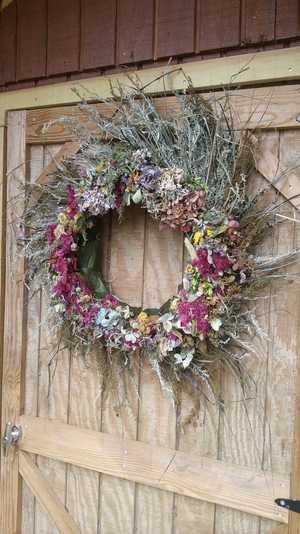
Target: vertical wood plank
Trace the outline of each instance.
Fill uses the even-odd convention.
[[[109,276],[112,281],[112,288],[113,292],[119,299],[129,303],[131,306],[140,306],[142,301],[143,260],[145,225],[145,210],[141,210],[140,206],[130,206],[130,208],[125,209],[124,218],[121,225],[119,225],[118,216],[115,211],[112,215],[111,252],[110,260],[111,262]]]
[[[186,452],[207,457],[218,458],[218,427],[219,411],[218,406],[209,406],[206,408],[202,405],[198,414],[192,415],[179,434],[179,447],[180,451]],[[214,521],[215,505],[207,502],[178,495],[177,510],[177,525],[176,534],[199,534],[199,525],[201,525],[201,534],[215,534],[214,527]],[[182,399],[180,411],[180,419],[182,423],[188,416],[193,405],[193,399],[185,392]],[[201,400],[199,397],[199,402],[201,405]]]
[[[300,500],[300,344],[299,342],[298,350],[297,379],[295,408],[294,434],[293,445],[291,476],[290,498]],[[300,514],[293,512],[289,512],[289,523],[288,534],[297,534],[300,530]]]
[[[212,50],[240,45],[240,20],[239,3],[234,0],[228,0],[224,2],[221,0],[215,0],[207,2],[206,0],[200,0],[200,51]]]
[[[73,425],[100,431],[103,430],[102,418],[103,419],[102,393],[100,389],[99,368],[99,359],[101,355],[95,349],[89,354],[72,354],[71,359],[70,386],[70,392],[68,422]],[[67,468],[67,495],[66,504],[70,514],[75,520],[83,534],[97,533],[102,519],[99,515],[99,505],[102,495],[102,474],[84,469],[70,464]],[[101,248],[100,270],[104,280],[109,279],[110,229],[111,218],[109,214],[102,223],[100,244]],[[113,515],[118,515],[116,508]],[[112,488],[109,483],[108,491]]]
[[[17,230],[14,223],[20,212],[20,206],[12,199],[19,194],[18,185],[18,180],[22,182],[25,178],[25,169],[23,164],[19,168],[20,162],[25,161],[25,136],[26,112],[9,112],[8,121],[7,162],[8,171],[16,170],[9,177],[7,181],[7,198],[9,202],[7,207],[6,264],[5,306],[4,327],[3,366],[1,437],[3,436],[6,424],[9,420],[12,424],[17,424],[20,411],[22,407],[22,389],[21,385],[22,373],[22,359],[24,355],[23,344],[25,340],[23,325],[24,286],[21,282],[24,268],[23,260],[19,259],[15,266],[13,262],[16,258],[15,241]],[[15,448],[10,447],[7,458],[4,458],[1,449],[0,507],[1,511],[0,518],[0,531],[9,534],[16,532],[20,527],[20,517],[19,513],[21,494],[21,486],[18,471],[18,459]],[[11,279],[11,274],[14,269],[16,278]]]
[[[68,423],[69,397],[69,383],[70,361],[68,349],[61,350],[52,361],[50,368],[47,367],[54,354],[51,349],[53,345],[53,334],[50,330],[49,325],[45,320],[48,303],[48,295],[43,291],[41,303],[41,320],[42,318],[40,337],[38,384],[38,408],[37,415],[45,420],[45,425],[47,425],[47,419]],[[66,498],[66,483],[67,473],[66,464],[41,456],[37,458],[37,465],[64,505]],[[49,534],[58,534],[56,529],[38,502],[36,502],[35,517],[35,533],[46,532]],[[51,160],[61,149],[61,145],[49,145],[44,147],[43,167],[46,168]],[[51,383],[49,383],[49,375],[51,378]]]
[[[177,291],[177,287],[182,278],[183,246],[182,233],[166,228],[160,231],[157,222],[152,219],[148,215],[146,219],[145,252],[145,260],[143,278],[143,308],[150,306],[159,307]],[[176,450],[176,425],[175,410],[168,392],[163,390],[156,375],[152,370],[149,360],[145,357],[142,371],[139,440],[171,448]],[[173,532],[176,522],[176,502],[172,493],[139,484],[137,488],[136,509],[137,532]]]
[[[294,420],[296,415],[294,409],[295,405],[296,385],[297,352],[299,332],[299,290],[297,285],[286,285],[278,282],[272,292],[269,316],[269,350],[268,357],[266,397],[266,416],[268,420],[268,434],[265,432],[265,441],[270,451],[268,457],[263,466],[265,469],[277,471],[288,475],[291,471]],[[269,147],[275,155],[278,150],[278,142],[279,140],[280,159],[284,165],[293,168],[293,172],[300,176],[299,168],[295,168],[298,158],[299,132],[284,131],[280,135],[268,134],[266,142],[270,143],[273,136],[273,147]],[[299,244],[299,225],[286,221],[274,231],[274,253],[283,253]],[[286,204],[284,210],[293,220],[294,214],[299,224],[299,214],[293,211],[292,205]],[[271,522],[261,519],[261,532],[267,532],[266,523],[271,529]],[[278,497],[278,488],[273,487],[274,498]],[[288,267],[290,273],[298,271],[297,267]],[[276,508],[274,512],[275,518],[279,517],[280,509]]]
[[[278,381],[277,389],[289,400],[294,410],[289,416],[289,424],[282,428],[284,421],[281,422],[282,433],[282,437],[283,456],[288,458],[288,469],[291,470],[291,478],[290,497],[294,499],[300,499],[300,484],[299,480],[300,466],[300,418],[299,414],[300,408],[300,360],[299,356],[300,340],[299,332],[300,327],[299,318],[299,292],[295,287],[287,293],[287,289],[283,292],[283,296],[285,305],[290,311],[288,319],[288,327],[280,330],[280,336],[284,339],[286,347],[284,357],[278,357],[283,364],[288,361],[289,365],[281,370],[281,377],[284,376],[284,382]],[[293,171],[300,179],[299,156],[299,152],[300,132],[286,130],[280,134],[280,158],[285,165],[293,167]],[[297,224],[295,229],[291,223],[285,224],[286,228],[281,232],[282,238],[281,248],[285,249],[284,241],[289,231],[290,237],[290,241],[295,238],[295,245],[299,245],[299,232]],[[300,528],[300,515],[296,513],[290,512],[289,517],[289,534],[295,534],[299,532]],[[299,222],[299,212],[294,213],[290,210],[289,215],[293,217]],[[284,316],[279,326],[283,325]],[[277,310],[276,317],[280,316]],[[292,355],[290,349],[294,349]],[[288,210],[292,206],[287,206]],[[282,469],[282,465],[278,466]]]
[[[159,308],[170,298],[177,294],[178,286],[182,281],[183,243],[183,235],[181,231],[166,227],[160,230],[158,221],[153,220],[148,214],[146,220],[146,242],[144,272],[144,277],[143,284],[144,288],[143,297],[143,308]]]
[[[25,381],[24,412],[29,415],[36,416],[38,407],[37,390],[37,381],[39,366],[39,352],[41,309],[41,293],[39,292],[32,296],[33,287],[31,287],[28,294],[29,302],[26,303],[27,309],[27,331]],[[22,534],[34,534],[35,514],[35,497],[23,479],[22,484],[22,519],[21,530]],[[30,147],[29,154],[29,170],[27,180],[35,182],[41,173],[43,168],[43,147],[39,145]]]
[[[104,223],[104,234],[100,244],[107,252],[108,262],[103,263],[103,270],[106,274],[107,279],[111,280],[115,279],[112,284],[113,293],[125,301],[136,306],[140,306],[142,302],[145,223],[145,211],[138,206],[133,205],[125,209],[124,216],[121,226],[118,222],[117,214],[113,213],[111,218],[110,241],[110,251],[107,247],[106,240],[109,235],[109,221]],[[100,488],[99,517],[99,524],[100,532],[111,534],[118,532],[134,532],[135,511],[134,509],[136,484],[130,481],[118,479],[107,475],[101,475]],[[122,393],[117,384],[115,384],[103,407],[101,431],[111,434],[137,440],[138,399],[137,393],[131,380],[125,377],[128,400],[132,413],[127,410]],[[126,471],[126,451],[122,450],[122,464]],[[133,380],[138,384],[138,366],[135,366]]]
[[[271,2],[268,0],[247,0],[246,7],[246,43],[255,43],[268,41],[272,41],[275,36],[275,2]]]
[[[167,57],[167,58],[179,55],[183,55],[194,52],[194,36],[195,30],[194,26],[195,20],[195,0],[189,0],[183,3],[181,0],[174,0],[171,6],[169,0],[162,0],[159,2],[158,15],[158,58]]]
[[[140,415],[140,440],[146,442],[174,449],[176,448],[176,428],[175,409],[172,405],[168,391],[163,391],[157,377],[153,372],[149,361],[145,358],[142,373],[141,398],[142,399]],[[174,517],[173,510],[174,498],[173,493],[139,484],[138,490],[137,517],[137,526],[138,532],[172,532]]]
[[[49,380],[48,365],[50,361],[51,354],[50,345],[51,342],[50,333],[45,322],[41,328],[41,345],[39,366],[38,417],[43,418],[47,426],[47,419],[64,422],[67,423],[68,405],[68,400],[69,356],[67,350],[61,351],[50,367],[51,378],[55,369],[55,374],[51,382],[51,388],[49,392]],[[65,503],[66,477],[66,465],[67,464],[41,456],[37,458],[37,464],[40,470],[52,487],[63,504]],[[57,534],[57,531],[50,520],[47,515],[38,502],[36,502],[35,517],[35,530],[36,534],[40,532],[47,532],[47,534]],[[45,317],[46,308],[45,295],[42,296],[42,317]]]
[[[0,129],[0,179],[1,183],[0,192],[0,203],[2,215],[0,218],[0,252],[1,256],[0,263],[0,314],[1,318],[0,323],[0,343],[3,348],[4,334],[4,319],[5,301],[6,257],[6,219],[5,215],[6,209],[6,180],[5,180],[7,165],[7,128],[3,126]],[[0,397],[2,400],[2,383],[3,361],[3,349],[0,356]],[[0,429],[2,424],[1,413],[1,409],[0,412]],[[1,463],[0,465],[0,473],[1,471]]]
[[[146,61],[152,59],[153,51],[153,35],[154,13],[154,0],[139,0],[139,3],[133,0],[129,0],[125,2],[119,2],[119,13],[117,35],[118,48],[117,53],[117,64],[124,65],[136,62]]]
[[[300,18],[299,14],[300,10],[299,0],[277,0],[276,5],[276,39],[285,39],[299,36],[300,24]]]
[[[256,314],[260,327],[270,336],[269,340],[262,339],[258,336],[251,337],[251,343],[254,348],[252,354],[242,359],[241,363],[255,382],[255,388],[242,391],[234,377],[224,369],[222,380],[222,392],[225,408],[220,414],[218,459],[253,467],[262,468],[276,471],[275,466],[271,464],[275,456],[274,449],[270,450],[270,431],[273,439],[273,421],[270,417],[277,417],[277,411],[273,404],[274,389],[274,345],[277,333],[275,333],[273,302],[273,293],[268,301],[264,299],[249,304],[256,307]],[[228,532],[235,534],[253,532],[267,532],[272,522],[268,520],[262,522],[258,517],[221,506],[216,506],[215,524],[216,534],[224,534]],[[273,237],[271,233],[260,246],[256,253],[261,254],[275,254]],[[271,133],[270,138],[263,140],[269,149],[276,152],[277,144],[277,137]],[[264,181],[263,177],[257,177],[257,181],[253,185],[253,189],[259,189]],[[243,395],[247,400],[242,402]],[[273,493],[276,488],[270,488]]]
[[[48,4],[48,32],[47,55],[47,75],[53,75],[61,73],[66,73],[79,70],[79,50],[80,28],[80,5],[79,0],[51,0]]]
[[[116,0],[85,0],[82,2],[81,21],[81,70],[88,70],[93,68],[97,68],[105,66],[111,66],[115,64],[116,23]]]
[[[1,69],[1,84],[15,81],[16,77],[16,28],[17,6],[17,1],[14,0],[4,7],[1,13],[0,51]]]
[[[90,355],[78,354],[71,355],[70,395],[68,420],[69,424],[93,430],[101,431],[101,394],[99,386],[99,370],[97,364],[97,357],[94,350]],[[68,511],[73,518],[83,534],[90,532],[97,533],[98,518],[99,484],[99,473],[78,467],[70,464],[67,468],[67,499],[66,503]]]
[[[18,5],[17,36],[17,64],[16,79],[19,80],[31,78],[41,77],[46,75],[46,46],[47,24],[47,11],[46,0],[19,0]]]

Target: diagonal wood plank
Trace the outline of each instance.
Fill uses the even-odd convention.
[[[257,170],[270,182],[274,182],[274,187],[299,210],[300,203],[300,180],[291,170],[284,166],[274,154],[264,146],[262,145],[259,152],[259,158],[256,164]],[[251,135],[251,139],[255,145],[259,140],[253,135]]]
[[[283,525],[281,524],[271,531],[270,531],[266,534],[288,534],[288,525]]]
[[[69,141],[64,144],[57,154],[43,171],[35,183],[42,184],[48,179],[48,176],[55,172],[58,168],[62,168],[62,163],[63,159],[66,159],[72,155],[76,154],[79,149],[79,143],[76,141]]]
[[[263,471],[161,447],[86,429],[29,416],[23,414],[21,421],[24,437],[20,447],[23,450],[122,478],[169,491],[230,507],[279,521],[274,509],[274,491],[279,498],[289,498],[289,477]],[[282,509],[281,522],[288,522],[288,511]]]
[[[37,499],[60,534],[81,534],[80,530],[61,502],[52,488],[28,453],[24,451],[19,451],[19,471],[25,481]]]
[[[76,141],[67,141],[62,147],[56,155],[42,172],[35,182],[37,184],[41,185],[52,179],[51,178],[51,175],[57,171],[57,169],[62,169],[62,161],[73,155],[77,153],[79,149],[79,143]],[[27,209],[31,208],[39,198],[39,192],[33,192],[27,202]]]

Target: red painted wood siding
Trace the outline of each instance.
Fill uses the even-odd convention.
[[[1,15],[0,38],[0,91],[30,86],[54,83],[102,74],[111,74],[122,69],[124,65],[137,69],[163,65],[172,57],[173,64],[189,61],[282,47],[300,46],[299,22],[300,18],[300,0],[184,0],[93,0],[5,0]]]

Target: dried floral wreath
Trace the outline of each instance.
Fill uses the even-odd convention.
[[[176,97],[177,111],[169,109],[167,99],[161,98],[162,113],[157,110],[156,101],[142,88],[138,79],[129,76],[130,86],[111,87],[110,98],[88,97],[106,104],[105,110],[92,106],[82,96],[81,117],[59,119],[79,140],[80,150],[52,174],[47,184],[26,183],[27,203],[20,222],[24,238],[23,254],[30,259],[26,279],[35,280],[37,287],[47,287],[50,292],[50,312],[60,339],[84,352],[94,347],[100,350],[100,368],[106,363],[110,372],[119,378],[124,389],[123,370],[131,375],[134,357],[146,354],[165,388],[171,391],[176,402],[185,383],[198,395],[209,389],[214,400],[219,396],[212,377],[211,363],[217,360],[234,372],[239,380],[244,381],[242,357],[251,347],[251,335],[264,335],[255,317],[255,308],[252,302],[271,282],[276,271],[297,258],[298,249],[284,256],[253,256],[253,248],[276,221],[277,206],[276,199],[268,202],[266,192],[271,186],[266,184],[252,196],[248,191],[253,177],[255,150],[246,133],[237,135],[229,95],[217,99],[213,94],[208,102],[195,93],[191,84],[181,93],[174,91],[170,83],[168,88]],[[161,223],[183,233],[190,258],[179,291],[159,310],[137,310],[122,302],[106,288],[98,268],[101,236],[101,219],[111,210],[116,210],[121,218],[131,202],[139,204]],[[38,193],[38,201],[33,205],[31,198]],[[74,91],[80,96],[77,86]]]

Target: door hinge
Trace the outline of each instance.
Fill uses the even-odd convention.
[[[10,445],[11,445],[15,446],[19,444],[20,440],[20,426],[14,425],[12,426],[12,422],[8,422],[6,425],[4,433],[2,440],[2,448],[3,456],[6,457],[8,456],[8,450]]]

